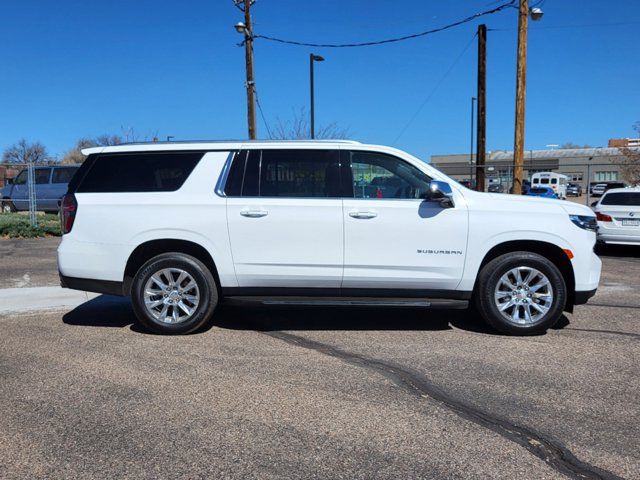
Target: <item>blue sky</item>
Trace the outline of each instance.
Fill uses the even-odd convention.
[[[119,132],[132,126],[140,137],[173,135],[176,139],[246,138],[246,109],[244,83],[244,54],[232,25],[243,18],[230,0],[136,1],[26,0],[3,3],[3,27],[0,32],[0,150],[23,137],[43,142],[52,154],[62,155],[79,137]],[[473,39],[478,23],[485,22],[491,30],[488,35],[488,70],[487,141],[489,150],[512,148],[513,134],[517,10],[510,9],[448,31],[396,44],[352,49],[312,49],[327,59],[316,67],[316,124],[334,122],[349,129],[352,138],[367,142],[394,145],[426,159],[432,154],[469,152],[470,99],[476,92],[476,45]],[[566,142],[604,146],[610,137],[633,136],[632,124],[640,119],[640,2],[636,0],[595,0],[573,1],[545,0],[543,21],[530,24],[527,93],[526,149]],[[326,0],[322,1],[258,0],[253,8],[256,33],[316,43],[366,41],[398,36],[437,27],[502,3],[489,0],[400,2],[396,0]],[[269,124],[292,118],[294,110],[308,106],[308,58],[311,48],[281,45],[258,39],[255,46],[257,90]],[[468,44],[468,48],[443,81],[443,76]],[[259,118],[259,137],[267,137],[264,125]],[[416,116],[417,107],[434,92]],[[396,138],[415,114],[413,122]]]

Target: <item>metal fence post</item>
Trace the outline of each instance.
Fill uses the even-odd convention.
[[[36,228],[38,227],[37,216],[36,195],[35,190],[35,173],[34,166],[31,161],[28,165],[28,184],[29,206],[29,210],[30,220],[32,227]]]

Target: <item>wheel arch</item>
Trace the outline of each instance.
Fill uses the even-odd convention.
[[[138,271],[147,261],[156,256],[165,253],[174,252],[187,254],[196,258],[206,265],[209,269],[214,277],[219,295],[220,293],[220,281],[216,264],[212,256],[208,250],[201,245],[195,242],[187,240],[166,238],[147,241],[137,246],[130,255],[126,263],[123,281],[123,294],[129,296],[133,279]]]
[[[517,251],[525,251],[535,253],[543,256],[552,262],[561,272],[567,288],[567,303],[564,310],[572,313],[575,302],[575,277],[573,267],[569,258],[562,248],[552,243],[538,240],[514,240],[512,241],[506,241],[496,245],[489,250],[484,257],[478,270],[478,274],[490,261],[504,254]]]

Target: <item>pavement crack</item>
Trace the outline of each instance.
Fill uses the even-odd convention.
[[[336,347],[285,332],[257,330],[264,334],[296,346],[312,350],[341,360],[347,363],[377,372],[421,398],[431,398],[462,418],[493,431],[506,439],[523,447],[558,472],[575,479],[621,479],[616,474],[579,460],[571,451],[558,442],[530,428],[517,425],[462,401],[452,396],[420,374],[404,367],[340,349]]]

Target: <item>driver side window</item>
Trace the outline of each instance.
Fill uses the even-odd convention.
[[[27,172],[28,171],[24,170],[15,178],[14,183],[16,185],[22,185],[26,183],[27,177]]]
[[[431,178],[427,175],[412,165],[395,157],[373,152],[350,152],[350,161],[353,183],[353,198],[378,199],[419,199],[424,192],[428,190]]]

